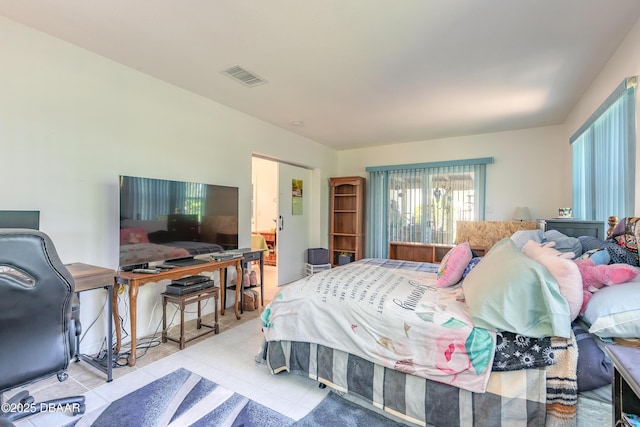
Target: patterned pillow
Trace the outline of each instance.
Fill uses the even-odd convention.
[[[619,245],[632,252],[637,254],[638,250],[637,243],[640,238],[640,217],[628,217],[622,219],[615,228],[612,236]]]
[[[638,266],[638,253],[633,253],[613,242],[607,242],[604,247],[608,252],[611,259],[610,263],[621,263],[628,264],[634,266]]]
[[[482,260],[482,257],[473,257],[468,264],[463,273],[463,278],[467,276],[471,271],[472,269],[476,267],[478,263]]]
[[[496,333],[496,347],[492,371],[509,371],[547,366],[555,364],[554,355],[550,337],[536,338],[525,336],[511,332],[502,331]]]
[[[637,254],[638,252],[638,248],[636,236],[633,234],[625,233],[614,237],[614,239],[618,245],[624,248],[630,252]]]
[[[456,284],[462,279],[464,271],[471,259],[472,255],[469,242],[464,242],[464,243],[454,246],[445,256],[442,260],[437,273],[437,279],[436,286],[441,288],[450,286]]]

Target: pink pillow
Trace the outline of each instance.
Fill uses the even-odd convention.
[[[148,237],[147,233],[145,229],[141,227],[134,228],[120,229],[120,244],[123,245],[141,243],[149,243]]]
[[[436,286],[442,288],[456,284],[461,280],[465,269],[469,263],[472,257],[472,253],[468,242],[464,242],[464,243],[457,245],[450,250],[449,251],[442,260],[437,273],[437,279]]]

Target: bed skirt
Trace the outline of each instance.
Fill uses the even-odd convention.
[[[475,393],[380,366],[356,356],[319,345],[299,342],[278,341],[267,343],[266,356],[268,366],[274,374],[285,371],[306,376],[338,391],[354,395],[387,412],[414,424],[451,427],[458,426],[545,426],[546,414],[546,372],[544,368],[491,373],[486,393]]]

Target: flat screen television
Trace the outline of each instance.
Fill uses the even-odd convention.
[[[187,182],[121,175],[119,184],[120,200],[120,214],[119,263],[120,269],[146,268],[151,263],[161,263],[175,265],[191,265],[199,262],[196,256],[224,250],[238,248],[238,188],[194,182]]]

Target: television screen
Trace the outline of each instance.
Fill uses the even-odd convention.
[[[145,266],[153,262],[163,262],[176,265],[188,265],[194,262],[194,256],[216,252],[222,250],[238,248],[238,188],[200,183],[175,181],[142,177],[120,176],[120,249],[119,264],[121,269]]]

